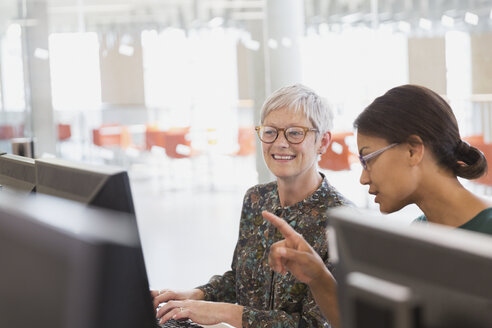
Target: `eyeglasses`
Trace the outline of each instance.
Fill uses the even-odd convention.
[[[385,147],[363,156],[360,153],[359,158],[364,170],[368,170],[367,163],[370,159],[377,157],[385,151],[389,149],[394,147],[400,143],[394,143]]]
[[[298,127],[278,128],[270,126],[265,126],[257,126],[255,129],[257,132],[259,139],[263,142],[269,144],[274,143],[277,138],[278,138],[279,132],[283,131],[285,138],[289,143],[294,144],[298,144],[303,142],[308,132],[312,131],[317,132],[318,130],[314,128],[302,127]]]

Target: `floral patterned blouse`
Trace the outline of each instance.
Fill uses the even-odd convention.
[[[254,186],[247,191],[243,203],[238,241],[234,252],[231,270],[220,276],[213,276],[208,284],[198,287],[205,293],[205,300],[211,301],[235,303],[244,306],[242,319],[243,327],[329,327],[306,284],[300,282],[290,273],[284,276],[273,272],[268,265],[268,255],[271,244],[284,238],[273,225],[262,218],[261,211],[266,210],[276,214],[283,218],[306,239],[328,266],[328,255],[325,229],[327,225],[327,209],[343,205],[352,205],[323,177],[322,184],[314,193],[301,202],[288,207],[282,207],[279,200],[276,182]]]

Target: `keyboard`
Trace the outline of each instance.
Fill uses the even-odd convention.
[[[197,324],[192,322],[189,320],[177,320],[171,319],[169,320],[163,324],[159,325],[162,328],[203,328],[203,326]]]

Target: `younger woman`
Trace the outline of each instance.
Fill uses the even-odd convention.
[[[361,183],[369,186],[369,193],[375,195],[375,202],[379,204],[381,212],[390,213],[395,212],[409,204],[416,204],[425,214],[417,219],[492,235],[492,204],[465,189],[458,179],[460,177],[471,179],[479,177],[487,171],[486,159],[480,151],[461,140],[456,119],[449,105],[436,93],[424,87],[413,85],[404,85],[392,89],[369,105],[355,121],[354,126],[357,130],[357,142],[359,150],[359,156],[363,169],[360,179]],[[270,213],[264,212],[264,217],[281,231],[285,239],[271,246],[269,258],[270,267],[278,272],[285,273],[289,271],[301,281],[308,285],[323,313],[334,327],[339,327],[339,316],[336,295],[336,282],[319,257],[301,235],[293,230],[278,217]]]

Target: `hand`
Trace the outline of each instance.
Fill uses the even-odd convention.
[[[157,310],[159,304],[173,300],[204,300],[204,293],[199,289],[194,289],[187,291],[175,291],[164,289],[159,291],[157,290],[151,290],[151,295],[153,299],[154,310]]]
[[[306,242],[304,238],[291,227],[287,222],[275,215],[266,211],[262,212],[263,217],[277,228],[286,239],[275,243],[271,246],[269,256],[269,265],[275,271],[284,274],[289,270],[299,281],[309,284],[323,275],[327,270],[323,261],[313,248]]]
[[[237,327],[241,326],[242,320],[242,315],[243,307],[235,304],[214,302],[209,302],[197,300],[187,300],[183,301],[170,301],[161,307],[157,313],[157,318],[160,319],[159,323],[161,324],[171,319],[179,320],[180,319],[190,319],[196,323],[206,325],[212,325],[224,322],[231,324]]]
[[[298,279],[302,282],[308,284],[316,302],[324,315],[329,321],[331,326],[335,328],[340,327],[340,316],[336,293],[336,281],[329,271],[320,257],[301,235],[296,232],[290,225],[280,218],[264,210],[262,214],[265,219],[271,223],[281,232],[285,239],[272,245],[269,255],[269,263],[272,269],[283,274],[288,270]]]

